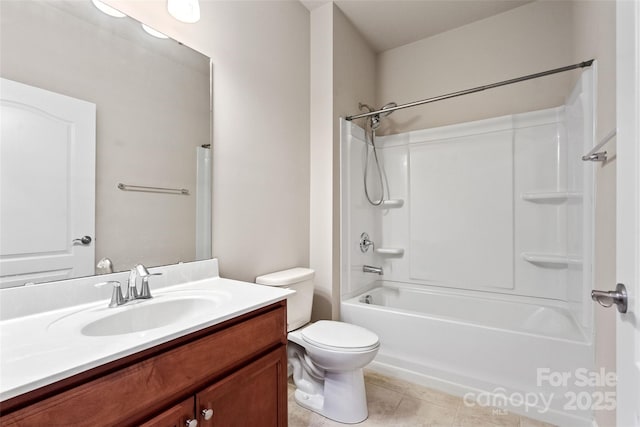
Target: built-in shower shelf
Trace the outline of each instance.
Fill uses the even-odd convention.
[[[569,265],[577,265],[582,264],[582,260],[578,257],[574,257],[563,254],[557,254],[535,253],[526,252],[522,254],[522,258],[528,262],[540,266],[545,267],[566,267]]]
[[[385,256],[393,256],[400,257],[404,255],[404,249],[398,248],[377,248],[373,251],[377,254]]]
[[[544,203],[563,202],[568,200],[581,199],[582,197],[582,193],[576,192],[568,192],[526,192],[521,194],[522,199],[526,201]]]
[[[379,206],[386,209],[391,208],[401,208],[404,204],[404,200],[402,199],[391,199],[387,200],[383,200],[381,204]]]

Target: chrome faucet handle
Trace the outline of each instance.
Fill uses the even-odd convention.
[[[121,290],[121,283],[118,281],[108,281],[104,282],[94,285],[97,287],[105,285],[113,285],[113,289],[111,299],[108,307],[113,308],[124,304],[126,301],[123,296]]]
[[[142,276],[142,282],[140,294],[138,297],[140,299],[148,299],[152,298],[148,281],[151,276],[158,276],[164,274],[162,273],[150,273],[146,272],[149,274]]]
[[[366,253],[371,245],[375,250],[375,245],[373,241],[370,240],[369,235],[365,232],[363,232],[360,237],[360,241],[359,244],[361,252]]]

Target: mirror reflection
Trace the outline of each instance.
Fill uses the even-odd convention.
[[[210,59],[175,41],[150,35],[139,23],[127,17],[117,18],[104,14],[88,1],[1,1],[0,26],[2,94],[1,142],[0,285],[6,287],[129,269],[138,263],[153,266],[211,258],[211,138]]]

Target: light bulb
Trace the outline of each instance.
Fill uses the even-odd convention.
[[[127,15],[108,5],[99,0],[92,0],[93,5],[97,8],[102,12],[110,16],[114,17],[118,17],[118,18],[127,16]]]
[[[167,0],[167,9],[170,15],[182,22],[189,23],[194,23],[200,20],[200,6],[198,0]]]
[[[153,36],[162,39],[166,39],[169,37],[164,34],[144,24],[141,24],[144,31]]]

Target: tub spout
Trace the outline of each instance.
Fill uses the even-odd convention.
[[[363,265],[363,272],[368,273],[375,273],[381,275],[383,275],[383,269],[380,267],[376,267],[367,265]]]

